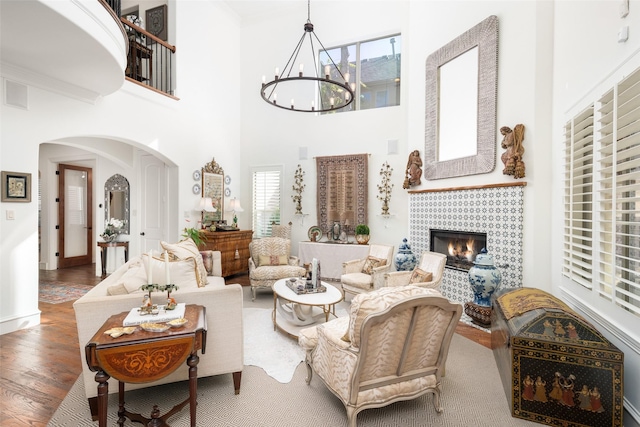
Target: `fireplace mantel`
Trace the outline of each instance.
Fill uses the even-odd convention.
[[[504,187],[513,187],[526,186],[528,182],[520,181],[522,182],[505,183],[501,183],[481,185],[474,186],[454,187],[433,189],[415,190],[411,190],[407,192],[410,194],[432,193],[434,192],[459,191],[479,189],[501,188]]]

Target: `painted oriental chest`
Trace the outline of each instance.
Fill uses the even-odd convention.
[[[492,347],[507,399],[511,407],[512,416],[543,424],[566,427],[575,426],[622,426],[623,402],[623,354],[605,338],[589,323],[560,300],[541,290],[529,288],[499,290],[494,294],[491,331]]]

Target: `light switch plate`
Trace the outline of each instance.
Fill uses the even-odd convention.
[[[7,210],[6,213],[6,219],[9,220],[15,220],[15,211],[13,210]]]

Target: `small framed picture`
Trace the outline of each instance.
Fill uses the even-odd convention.
[[[31,173],[25,173],[1,171],[1,189],[2,193],[1,198],[2,202],[31,202]]]

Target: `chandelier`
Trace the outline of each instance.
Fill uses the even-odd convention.
[[[335,63],[322,43],[314,32],[314,27],[310,20],[310,0],[308,0],[308,18],[304,26],[304,32],[287,63],[280,74],[279,68],[275,68],[274,80],[267,82],[264,75],[262,79],[261,96],[269,104],[279,108],[301,112],[329,112],[346,107],[353,102],[355,83],[349,83],[350,73],[343,73]],[[304,64],[300,63],[297,73],[293,70],[306,40],[310,47],[315,75],[304,75]],[[319,75],[318,68],[314,64],[319,64],[314,45],[314,39],[319,44],[323,51],[327,54],[328,62],[323,68],[323,75]],[[284,102],[278,100],[278,88],[283,92],[287,95]],[[303,100],[299,98],[302,93],[308,93],[308,99]],[[318,106],[315,105],[316,94],[318,98]],[[298,102],[296,105],[294,97],[298,97]]]

